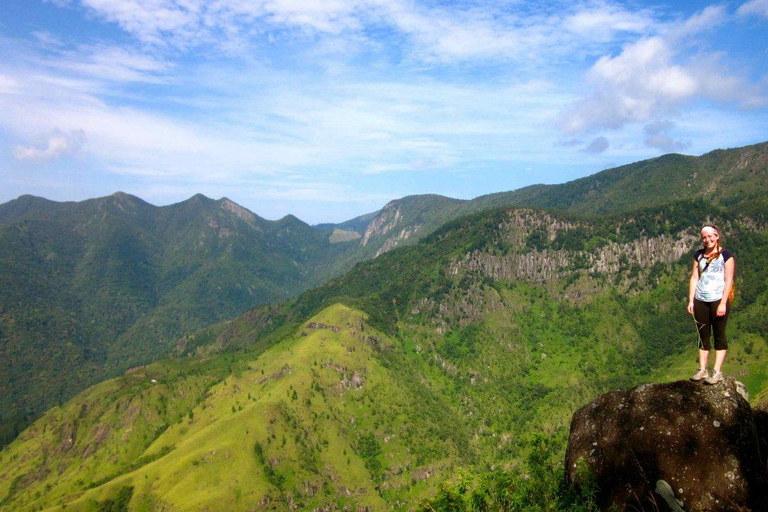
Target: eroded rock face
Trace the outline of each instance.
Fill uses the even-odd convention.
[[[734,380],[728,379],[714,386],[687,381],[639,386],[631,390],[606,393],[573,415],[566,457],[566,480],[581,484],[580,463],[595,477],[598,488],[598,504],[604,511],[615,505],[618,510],[648,510],[697,512],[736,511],[740,510],[765,511],[768,491],[765,462],[752,409]]]

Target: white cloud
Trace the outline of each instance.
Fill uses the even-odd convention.
[[[145,42],[159,44],[163,43],[163,35],[173,35],[178,43],[184,37],[198,39],[206,30],[203,26],[201,15],[203,3],[198,0],[185,1],[163,0],[82,0],[82,4],[109,21],[116,23],[122,28]]]
[[[749,108],[760,107],[766,104],[765,94],[745,77],[730,69],[725,55],[720,53],[687,53],[687,49],[697,43],[695,36],[729,21],[724,6],[711,6],[688,18],[671,24],[659,34],[626,44],[618,55],[607,55],[599,58],[585,76],[590,93],[562,110],[557,117],[557,123],[567,135],[606,129],[617,130],[631,123],[645,123],[679,114],[681,108],[694,100],[707,99],[732,103]],[[679,142],[660,140],[661,134],[646,139],[646,146],[681,149]]]
[[[533,155],[534,148],[524,141],[544,123],[559,101],[550,84],[540,80],[515,84],[450,84],[428,79],[413,81],[393,76],[391,81],[356,81],[347,76],[299,78],[289,73],[271,73],[263,66],[221,69],[211,65],[205,68],[202,81],[192,75],[181,85],[177,69],[167,68],[161,60],[135,58],[134,52],[116,53],[119,69],[149,74],[149,79],[135,78],[150,82],[154,72],[162,73],[165,97],[184,99],[180,103],[154,98],[152,105],[120,106],[120,93],[132,101],[130,85],[135,76],[115,73],[99,82],[97,68],[104,55],[113,55],[111,46],[83,47],[57,66],[32,54],[23,56],[24,68],[8,68],[5,81],[17,94],[0,97],[0,131],[41,154],[48,148],[38,142],[40,134],[58,129],[66,133],[83,129],[88,135],[88,167],[137,181],[182,179],[209,184],[252,176],[283,176],[288,173],[366,175],[409,170],[428,174],[436,169],[453,171],[479,155],[499,161],[510,158],[523,147]],[[110,85],[112,79],[119,80],[124,92]],[[551,142],[542,137],[542,144],[551,147]],[[207,78],[220,84],[213,89]]]
[[[185,49],[213,47],[244,53],[266,48],[264,42],[310,43],[315,49],[324,45],[326,50],[355,54],[363,46],[375,52],[382,43],[399,47],[405,57],[418,61],[447,63],[497,59],[544,63],[555,55],[559,58],[572,58],[574,54],[594,51],[597,45],[611,42],[616,36],[645,33],[657,25],[650,10],[631,11],[619,3],[586,0],[554,8],[549,4],[512,4],[485,2],[452,4],[445,6],[402,0],[222,0],[213,3],[199,0],[81,0],[82,5],[98,16],[118,25],[141,41],[161,48],[168,46]]]
[[[750,0],[739,7],[737,14],[744,16],[751,15],[755,15],[762,16],[768,18],[768,0]]]
[[[21,92],[21,88],[19,80],[11,76],[0,74],[0,94],[16,94]]]
[[[723,7],[710,7],[686,19],[668,21],[662,8],[640,8],[605,0],[535,2],[474,0],[450,3],[390,0],[70,0],[68,14],[88,12],[90,28],[105,19],[130,35],[108,41],[114,30],[90,33],[88,43],[79,35],[38,31],[27,42],[0,40],[0,138],[29,159],[66,153],[50,133],[87,132],[88,148],[77,156],[81,173],[101,173],[92,183],[115,180],[166,191],[178,186],[191,193],[258,188],[264,200],[288,201],[293,194],[315,202],[335,192],[318,184],[340,180],[370,191],[370,183],[392,182],[404,187],[428,179],[449,189],[437,176],[459,171],[476,172],[545,167],[577,168],[578,150],[629,160],[653,154],[648,148],[680,148],[698,122],[681,123],[681,114],[703,97],[711,107],[750,107],[762,101],[757,86],[728,70],[729,56],[706,52],[716,43],[700,44],[709,31],[731,21]],[[584,78],[584,97],[574,99],[579,76]],[[679,123],[666,129],[653,123],[672,118]],[[561,132],[553,133],[553,119],[559,114]],[[333,196],[348,201],[354,190]],[[48,168],[63,169],[67,160]]]
[[[457,162],[457,158],[445,157],[439,157],[437,158],[424,158],[400,163],[382,164],[374,163],[361,170],[362,175],[387,174],[401,172],[422,172],[426,171],[447,169],[451,170],[455,168]]]
[[[682,23],[674,25],[670,28],[670,37],[674,37],[678,40],[698,34],[705,31],[710,30],[728,21],[728,15],[725,6],[721,5],[713,5],[707,7],[702,11],[693,15]]]
[[[117,24],[124,30],[146,43],[161,45],[170,44],[181,48],[196,47],[211,43],[239,46],[239,41],[248,38],[251,32],[260,33],[259,23],[334,34],[360,27],[356,12],[363,2],[332,0],[321,1],[313,0],[224,0],[213,2],[202,0],[81,0],[82,4],[98,15]]]
[[[700,84],[689,70],[672,62],[673,51],[661,37],[645,38],[626,46],[621,54],[615,57],[601,57],[586,76],[595,91],[592,96],[577,102],[559,116],[559,123],[566,133],[575,133],[603,128],[619,128],[630,122],[646,121],[662,113],[673,111],[681,101],[691,97],[699,91]]]
[[[643,34],[653,27],[656,23],[648,11],[631,12],[618,5],[613,5],[605,3],[594,5],[586,5],[564,19],[563,28],[587,40],[611,41],[619,33]]]
[[[65,133],[58,131],[54,132],[47,140],[42,148],[18,146],[14,149],[13,154],[16,159],[21,160],[44,161],[52,160],[79,151],[85,141],[85,132],[82,130],[76,130]]]
[[[356,11],[367,8],[367,2],[336,0],[274,0],[262,2],[261,10],[269,18],[270,22],[289,26],[308,27],[321,32],[336,34],[346,30],[355,30],[360,28],[361,24]]]
[[[495,18],[469,11],[418,8],[410,3],[397,1],[385,2],[382,14],[386,21],[403,33],[409,35],[415,45],[415,53],[421,59],[433,61],[459,61],[472,58],[511,57],[519,56],[527,48],[540,44],[544,34],[538,33],[536,28],[519,26],[513,16]]]
[[[42,63],[52,69],[56,69],[95,79],[99,81],[126,82],[163,83],[163,76],[171,67],[168,63],[161,59],[122,47],[102,45],[92,45],[79,47],[76,51],[66,51],[56,52],[53,57],[46,58]]]
[[[64,46],[64,44],[62,40],[54,34],[44,31],[36,31],[31,34],[37,41],[37,42],[41,48],[60,48]]]
[[[627,101],[667,101],[674,102],[690,96],[696,92],[697,83],[684,68],[671,62],[674,53],[662,38],[654,37],[626,46],[623,52],[617,57],[601,57],[590,71],[590,77],[594,82],[616,86],[627,92]]]
[[[497,4],[485,3],[446,7],[424,7],[412,2],[390,1],[382,2],[381,18],[401,32],[410,36],[413,47],[410,54],[419,60],[449,63],[483,60],[513,61],[546,66],[560,59],[571,60],[575,57],[593,52],[602,45],[629,34],[643,34],[656,25],[649,11],[630,11],[620,4],[607,2],[569,2],[554,9],[552,4],[524,4],[513,3],[511,8],[503,3]]]

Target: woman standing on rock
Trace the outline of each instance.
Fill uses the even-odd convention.
[[[709,384],[716,384],[723,379],[721,368],[725,359],[727,348],[726,329],[735,270],[735,259],[732,253],[720,246],[720,231],[715,225],[705,225],[700,232],[704,247],[696,252],[689,283],[688,312],[694,316],[700,341],[699,350],[700,370],[690,378],[695,381],[703,380]],[[708,372],[708,363],[710,347],[710,333],[714,333],[715,361],[712,376]]]

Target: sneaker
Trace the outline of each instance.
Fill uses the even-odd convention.
[[[705,381],[708,384],[715,384],[723,380],[723,376],[722,372],[714,372],[711,376],[706,378]]]
[[[690,380],[695,381],[700,381],[705,379],[709,379],[709,374],[708,370],[700,370],[690,378]]]

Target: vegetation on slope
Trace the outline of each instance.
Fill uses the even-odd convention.
[[[50,411],[0,454],[0,510],[34,510],[38,507],[73,510],[94,510],[132,488],[129,510],[199,510],[209,507],[221,510],[312,508],[334,505],[386,510],[435,491],[435,475],[449,476],[461,461],[474,460],[470,436],[454,406],[422,384],[392,339],[368,327],[363,314],[343,306],[332,306],[306,322],[295,335],[256,357],[219,356],[205,361],[194,360],[152,365],[91,389],[60,408]]]
[[[0,446],[9,440],[42,411],[67,399],[89,385],[134,366],[167,357],[179,336],[224,319],[229,319],[257,305],[285,299],[324,279],[334,255],[345,251],[349,243],[330,244],[326,235],[291,217],[270,223],[227,200],[214,201],[199,195],[176,205],[158,208],[120,192],[109,197],[76,203],[57,203],[27,196],[0,206]]]
[[[391,202],[380,211],[339,225],[343,229],[356,229],[362,235],[369,233],[364,247],[358,248],[345,257],[349,261],[359,261],[397,246],[412,245],[450,220],[492,208],[507,207],[528,207],[590,215],[608,215],[625,214],[636,210],[679,202],[692,202],[701,200],[721,207],[732,208],[745,203],[761,200],[768,180],[768,142],[740,148],[714,151],[700,157],[671,154],[602,171],[593,175],[559,185],[535,185],[512,191],[496,193],[478,197],[469,201],[461,201],[433,195],[410,196]],[[335,225],[323,225],[323,229],[331,229]]]
[[[768,142],[755,145],[725,150],[716,150],[699,157],[669,154],[607,170],[560,185],[536,185],[509,192],[504,192],[476,198],[473,202],[481,209],[496,206],[513,205],[597,215],[608,215],[628,212],[649,207],[656,207],[675,202],[701,200],[728,208],[742,202],[760,199],[768,178]]]
[[[451,219],[494,206],[524,205],[589,214],[616,214],[679,200],[698,201],[702,198],[729,211],[753,209],[747,216],[764,216],[768,145],[762,144],[694,157],[670,155],[610,170],[558,186],[539,186],[462,201],[434,195],[408,197],[393,202],[376,214],[367,215],[342,224],[320,226],[324,229],[342,228],[358,230],[362,239],[331,244],[329,232],[316,231],[292,216],[270,223],[225,199],[216,202],[199,195],[176,205],[158,208],[126,194],[77,203],[58,203],[28,196],[0,206],[0,337],[0,377],[0,446],[8,440],[41,411],[72,396],[75,391],[135,364],[142,364],[167,355],[178,337],[206,325],[233,317],[258,304],[283,300],[348,269],[351,265],[394,247],[413,244]],[[555,249],[578,247],[583,232],[568,230],[557,236]],[[612,240],[611,232],[591,237],[591,251]],[[534,245],[541,232],[531,234]]]
[[[284,306],[254,311],[239,320],[200,333],[200,337],[225,350],[247,345],[259,350],[278,339],[299,340],[311,337],[305,319],[331,306],[338,301],[371,312],[368,322],[378,328],[366,357],[391,375],[386,384],[366,388],[367,404],[387,404],[386,412],[349,408],[346,421],[370,419],[366,436],[347,441],[374,482],[365,488],[377,489],[370,506],[407,508],[434,492],[436,483],[457,474],[460,467],[476,472],[503,470],[509,479],[530,459],[529,432],[542,432],[556,457],[563,450],[572,411],[601,392],[653,380],[686,378],[696,365],[695,331],[684,308],[691,254],[697,245],[697,227],[716,207],[684,203],[638,212],[628,217],[590,221],[533,211],[498,210],[453,222],[417,246],[388,253]],[[768,388],[764,362],[768,332],[759,318],[765,318],[768,262],[762,248],[768,242],[764,228],[734,211],[721,211],[716,219],[728,235],[727,243],[739,260],[739,296],[734,311],[727,371],[743,380],[754,395]],[[413,490],[397,479],[403,466],[398,455],[383,456],[398,436],[412,468],[429,468],[426,484]],[[317,415],[319,389],[311,383],[284,389],[285,398],[302,407],[301,417]],[[279,460],[282,452],[266,436],[255,450],[260,461]],[[321,423],[303,425],[317,452],[317,436],[337,428]],[[263,476],[277,488],[286,483],[275,465]],[[265,376],[302,365],[285,361],[272,364]],[[285,506],[285,487],[270,498],[277,508]],[[414,430],[403,430],[384,418],[394,417]],[[329,491],[327,504],[341,500],[338,489]],[[393,393],[419,397],[420,405],[396,397]],[[337,378],[354,382],[354,372],[339,372]],[[430,448],[436,438],[450,444]],[[335,330],[321,327],[328,338]],[[318,324],[339,325],[330,321],[313,321]],[[297,341],[282,341],[276,348]],[[447,497],[438,493],[435,503]]]
[[[571,412],[601,392],[646,381],[686,378],[696,366],[695,330],[684,308],[691,254],[698,245],[697,228],[707,220],[720,224],[738,261],[737,296],[729,333],[733,341],[725,371],[745,382],[752,395],[763,396],[768,386],[764,362],[768,332],[768,261],[765,199],[754,195],[727,202],[682,201],[600,218],[500,208],[452,221],[416,245],[387,253],[287,303],[262,307],[234,320],[185,337],[175,346],[180,354],[202,357],[176,362],[179,366],[212,365],[189,380],[190,390],[153,385],[168,403],[164,408],[149,400],[161,428],[134,440],[129,426],[120,438],[99,443],[97,426],[117,420],[87,420],[89,408],[76,400],[44,417],[0,455],[5,470],[0,476],[0,506],[12,511],[60,505],[85,510],[128,503],[129,510],[194,509],[224,505],[229,509],[368,506],[374,509],[410,509],[418,503],[434,506],[444,500],[502,499],[490,491],[507,489],[522,502],[539,492],[566,499],[546,481],[518,479],[538,455],[528,433],[542,433],[555,460],[564,446]],[[489,475],[474,488],[454,479],[462,470]],[[83,442],[69,458],[66,439]],[[93,469],[101,453],[109,455],[102,471]],[[81,436],[65,436],[76,422]],[[444,479],[453,481],[435,494]],[[84,447],[99,445],[93,454]],[[120,451],[120,443],[135,447]]]
[[[529,433],[542,433],[554,460],[563,452],[571,413],[599,393],[652,380],[686,378],[696,365],[695,331],[684,308],[691,254],[698,244],[698,225],[705,220],[720,222],[739,261],[738,300],[734,307],[727,372],[742,379],[754,395],[768,388],[764,362],[768,333],[763,323],[750,320],[766,316],[768,277],[765,224],[736,211],[699,203],[679,203],[613,218],[592,220],[529,210],[494,210],[452,222],[417,245],[388,253],[285,304],[268,306],[185,338],[184,354],[225,352],[208,360],[215,368],[229,360],[233,369],[198,402],[172,408],[176,418],[140,452],[112,456],[110,470],[89,474],[85,464],[59,459],[55,449],[60,437],[46,444],[38,434],[25,435],[1,454],[3,459],[38,453],[27,465],[12,464],[0,477],[0,494],[8,511],[66,502],[68,509],[89,510],[132,489],[129,510],[156,510],[168,505],[179,510],[198,510],[216,503],[229,509],[311,507],[404,509],[449,498],[437,488],[448,480],[445,493],[462,485],[454,475],[489,473],[487,482],[518,482],[535,452]],[[47,416],[34,425],[36,432],[62,432]],[[534,480],[538,492],[561,492]],[[519,486],[520,499],[535,491]],[[202,364],[195,358],[177,364]],[[71,412],[59,421],[73,421]]]

